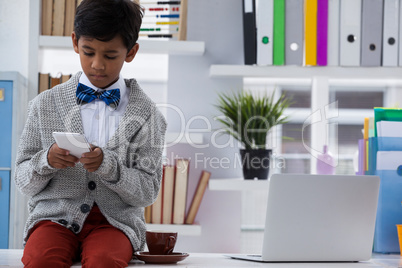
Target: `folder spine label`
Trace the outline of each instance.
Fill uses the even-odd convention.
[[[285,61],[286,65],[303,65],[303,61],[304,45],[303,43],[304,39],[304,29],[303,6],[303,1],[297,0],[286,0],[285,33]]]
[[[361,0],[341,0],[340,11],[340,66],[359,66],[360,64],[361,35]]]
[[[322,66],[326,66],[327,64],[327,51],[328,41],[327,43],[328,37],[328,0],[318,0],[317,5],[317,65]]]
[[[257,28],[257,65],[272,65],[273,61],[273,0],[261,0],[256,3],[257,4],[256,8]]]
[[[361,58],[361,66],[381,66],[382,42],[382,33],[383,11],[383,0],[371,0],[369,1],[362,1],[362,29]]]
[[[255,4],[255,0],[243,0],[243,34],[244,42],[243,40],[244,48],[244,60],[246,65],[251,65],[256,63],[256,23]]]
[[[274,29],[273,36],[274,34],[273,47],[273,65],[284,65],[285,61],[285,0],[274,0]]]
[[[400,6],[399,0],[384,0],[384,14],[383,19],[384,17],[383,32],[383,52],[382,58],[383,66],[398,66],[398,60],[399,36],[399,10]]]
[[[306,0],[305,5],[305,65],[309,65],[312,66],[317,65],[317,0]]]
[[[329,0],[328,3],[328,42],[327,61],[327,65],[334,66],[339,66],[339,45],[340,39],[339,41],[340,21],[340,0]]]

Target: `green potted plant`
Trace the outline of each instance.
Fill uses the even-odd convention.
[[[267,179],[269,171],[269,163],[272,150],[266,148],[268,133],[274,126],[288,122],[288,117],[283,115],[284,111],[290,104],[290,99],[283,94],[277,99],[275,99],[275,92],[270,95],[255,96],[247,91],[240,91],[242,92],[227,94],[223,93],[218,95],[218,103],[216,106],[221,113],[225,116],[216,119],[225,126],[225,132],[230,135],[241,143],[243,148],[240,151],[243,167],[243,175],[245,179]]]

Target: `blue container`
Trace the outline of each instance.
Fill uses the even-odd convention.
[[[376,222],[374,241],[373,251],[379,253],[399,253],[400,251],[397,229],[396,224],[402,224],[402,158],[401,161],[401,166],[392,170],[376,170],[377,158],[377,151],[402,151],[402,138],[386,137],[379,137],[377,138],[369,138],[369,174],[374,174],[380,176],[380,186]]]

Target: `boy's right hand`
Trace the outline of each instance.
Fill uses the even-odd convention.
[[[49,150],[47,158],[48,158],[48,163],[54,168],[63,169],[69,167],[74,167],[77,162],[79,162],[78,158],[72,155],[70,155],[68,150],[60,149],[56,143],[54,143]]]

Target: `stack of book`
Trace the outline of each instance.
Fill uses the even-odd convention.
[[[42,0],[42,9],[41,35],[62,36],[70,36],[73,31],[75,13],[76,7],[80,4],[82,0]]]
[[[186,40],[187,8],[187,0],[175,1],[140,1],[136,0],[137,4],[139,2],[144,12],[143,23],[140,29],[140,39],[155,38],[165,38],[181,40]],[[77,6],[83,1],[81,0],[42,0],[42,10],[41,35],[56,36],[70,36],[74,28],[74,19]]]
[[[72,75],[70,74],[63,74],[59,73],[54,77],[52,76],[48,73],[39,73],[38,78],[38,94],[57,85],[65,82],[69,80],[70,79]]]
[[[243,0],[243,10],[244,46],[245,64],[270,65],[330,66],[402,66],[402,51],[399,45],[402,31],[399,21],[401,6],[399,0],[285,0]]]
[[[190,205],[187,214],[186,211],[188,193],[189,159],[177,159],[175,165],[165,165],[163,168],[163,176],[159,194],[154,204],[146,208],[145,216],[147,223],[160,224],[193,224],[199,208],[210,177],[210,172],[204,170],[202,171]]]

